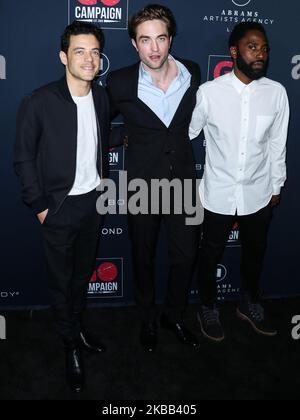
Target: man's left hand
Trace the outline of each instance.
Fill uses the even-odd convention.
[[[274,207],[278,206],[280,204],[281,196],[282,195],[273,195],[271,201],[271,206]]]

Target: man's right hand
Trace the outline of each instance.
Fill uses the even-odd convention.
[[[41,224],[41,226],[44,222],[48,214],[49,209],[46,210],[38,214],[37,216]]]

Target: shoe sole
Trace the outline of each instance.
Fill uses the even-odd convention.
[[[201,319],[199,315],[200,314],[197,314],[197,318],[200,325],[201,331],[204,336],[211,341],[215,342],[216,343],[220,343],[225,340],[225,335],[221,336],[223,337],[217,338],[213,337],[208,335],[205,331],[202,324]]]
[[[237,308],[237,315],[242,321],[246,321],[247,322],[251,325],[255,332],[256,332],[261,335],[265,336],[272,337],[276,336],[278,333],[277,331],[272,333],[269,333],[261,330],[257,328],[255,324],[253,323],[251,319],[244,314]]]

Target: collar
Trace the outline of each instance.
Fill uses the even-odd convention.
[[[257,86],[259,82],[259,80],[254,80],[250,83],[248,84],[244,84],[235,74],[234,69],[231,73],[231,81],[234,87],[239,94],[240,94],[244,91],[249,90],[247,91],[253,92]]]
[[[62,94],[67,101],[74,104],[74,102],[68,86],[66,76],[65,76],[59,80],[59,88]],[[91,91],[94,98],[95,96],[95,84],[93,81],[91,84],[91,88],[90,93]]]
[[[184,82],[187,78],[191,77],[189,72],[183,64],[177,60],[171,55],[169,55],[168,59],[172,59],[176,64],[178,69],[178,73],[176,78],[173,80],[178,80]],[[144,66],[142,62],[140,62],[139,75],[141,79],[146,79],[148,82],[153,83],[153,81],[150,72],[147,71]]]

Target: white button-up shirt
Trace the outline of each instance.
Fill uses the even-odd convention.
[[[203,128],[206,140],[206,161],[204,175],[200,185],[200,197],[204,208],[215,213],[226,215],[246,215],[255,213],[266,206],[270,201],[273,195],[279,195],[286,178],[286,145],[289,116],[289,105],[285,88],[279,83],[266,78],[262,78],[247,85],[241,82],[233,72],[201,85],[197,94],[197,104],[193,114],[189,133],[191,139],[197,137]]]

